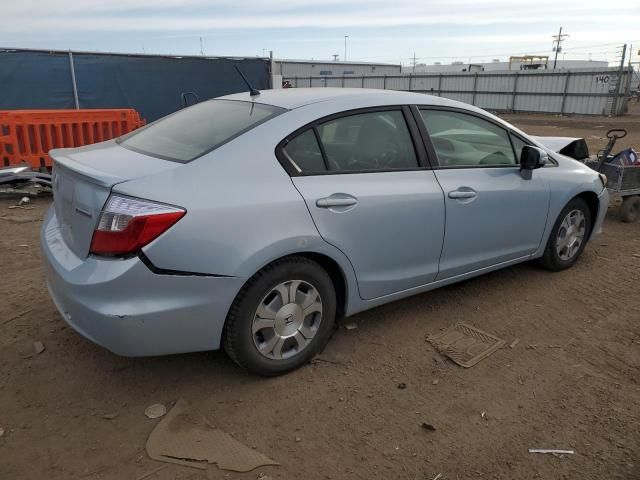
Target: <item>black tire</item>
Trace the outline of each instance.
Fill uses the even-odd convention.
[[[273,262],[254,275],[243,287],[234,302],[227,317],[223,339],[223,347],[232,360],[241,367],[255,374],[263,376],[273,376],[285,373],[308,363],[327,343],[333,330],[336,312],[336,295],[334,286],[328,273],[317,263],[307,258],[294,256]],[[252,327],[254,316],[259,305],[272,289],[281,283],[293,280],[301,280],[310,284],[318,291],[322,304],[321,320],[317,331],[307,346],[291,357],[282,359],[271,359],[260,353],[254,342]]]
[[[578,260],[584,249],[591,233],[591,212],[586,202],[580,198],[573,198],[565,207],[559,215],[556,221],[548,239],[543,256],[540,258],[539,263],[545,268],[551,271],[560,271],[571,267]],[[583,240],[579,248],[571,258],[564,260],[558,255],[557,250],[558,233],[562,223],[566,216],[573,210],[580,210],[584,216],[585,222],[585,231]]]
[[[631,196],[624,197],[622,204],[620,213],[622,222],[631,223],[640,220],[640,195],[633,195]]]

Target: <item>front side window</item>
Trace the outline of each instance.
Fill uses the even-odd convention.
[[[121,138],[119,142],[122,146],[146,154],[179,162],[186,163],[212,150],[263,122],[285,111],[284,109],[268,105],[250,102],[226,100],[209,100],[195,105],[175,113]]]
[[[519,162],[521,156],[522,150],[524,146],[529,145],[523,141],[518,137],[514,135],[511,135],[511,138],[517,161]]]
[[[472,115],[456,112],[432,110],[421,110],[421,114],[433,144],[441,167],[478,167],[501,166],[513,166],[518,164],[507,131],[490,122]]]
[[[338,118],[319,125],[317,130],[324,149],[329,170],[339,172],[378,171],[383,170],[411,169],[419,166],[412,140],[402,112],[393,110],[358,114]]]

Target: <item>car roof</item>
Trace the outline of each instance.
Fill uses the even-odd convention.
[[[470,106],[451,100],[421,93],[377,89],[321,87],[317,88],[294,88],[262,90],[259,96],[250,96],[248,92],[233,94],[218,98],[231,100],[248,101],[276,106],[287,109],[293,109],[315,103],[336,100],[347,100],[357,98],[361,100],[370,100],[372,107],[381,104],[407,104],[436,105],[468,108]]]

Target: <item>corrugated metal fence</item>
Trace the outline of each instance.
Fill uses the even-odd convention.
[[[308,77],[286,77],[282,80],[297,88],[312,87],[372,88],[419,92],[436,95],[471,104],[491,111],[538,112],[566,114],[619,115],[625,112],[628,95],[627,85],[633,72],[629,69],[602,68],[598,69],[559,71],[537,71],[419,74],[374,76]]]

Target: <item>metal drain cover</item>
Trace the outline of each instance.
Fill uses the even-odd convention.
[[[493,353],[504,346],[505,341],[493,335],[461,322],[436,335],[426,338],[440,353],[448,357],[457,364],[466,368],[473,366],[481,360]]]

